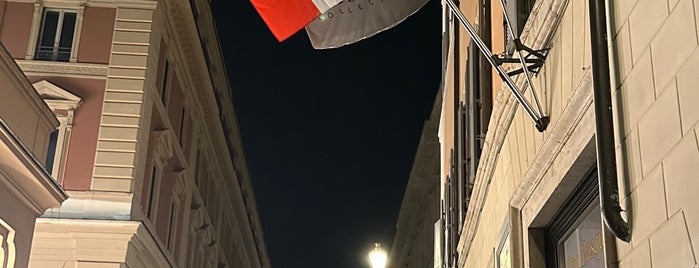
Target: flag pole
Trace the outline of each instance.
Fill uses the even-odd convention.
[[[497,55],[493,54],[478,35],[475,29],[465,17],[453,0],[444,0],[447,4],[453,13],[462,25],[466,29],[470,36],[485,58],[497,72],[515,98],[525,111],[529,117],[536,125],[536,127],[539,132],[543,132],[546,128],[549,122],[549,117],[540,114],[541,110],[535,111],[532,106],[524,97],[519,89],[498,61]],[[526,63],[520,52],[520,61],[523,65],[524,72],[528,72],[528,68],[525,63]],[[533,93],[533,84],[530,84]],[[528,82],[531,83],[529,77],[527,77]]]

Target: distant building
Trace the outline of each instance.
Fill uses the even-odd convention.
[[[433,262],[434,240],[434,224],[440,217],[439,192],[440,188],[439,179],[439,145],[437,135],[439,124],[439,114],[441,110],[441,95],[437,95],[430,117],[424,122],[422,132],[407,185],[396,225],[396,232],[387,263],[387,267],[404,268],[422,268],[431,266]]]
[[[445,71],[440,129],[442,209],[444,225],[439,226],[437,239],[443,241],[436,251],[435,267],[696,267],[699,254],[699,198],[693,191],[699,187],[698,105],[699,65],[697,1],[688,0],[666,1],[645,0],[597,1],[603,5],[591,13],[592,0],[556,0],[507,1],[506,6],[511,19],[524,44],[534,49],[550,48],[542,66],[532,77],[541,106],[551,121],[545,131],[539,132],[523,108],[484,58],[454,17],[444,11]],[[460,0],[460,8],[494,52],[512,54],[515,43],[503,27],[503,13],[499,0]],[[609,16],[612,66],[604,59],[596,62],[592,52],[607,50],[605,29],[592,34],[590,24]],[[611,121],[598,116],[610,109],[594,94],[595,90],[612,94],[614,117]],[[525,76],[511,76],[520,89],[524,90]],[[611,76],[611,88],[602,86],[605,72]],[[534,105],[530,87],[522,94]],[[618,185],[619,191],[607,193],[599,189],[611,189],[609,185]],[[505,69],[512,72],[520,66],[505,63]],[[614,141],[611,143],[596,149],[596,141]],[[605,15],[604,2],[611,2],[610,13]],[[607,184],[599,185],[598,170]],[[616,161],[600,156],[606,153],[616,157]],[[614,207],[614,200],[619,200],[621,208]],[[624,232],[630,226],[630,237]]]
[[[51,111],[36,93],[19,68],[1,44],[0,46],[0,203],[0,268],[26,267],[29,260],[35,221],[46,209],[59,206],[67,197],[58,184],[54,181],[46,170],[47,158],[55,144],[49,141],[59,123]]]
[[[0,1],[0,40],[61,123],[52,138],[57,147],[49,153],[50,171],[69,196],[60,208],[50,209],[37,221],[29,266],[34,267],[219,267],[270,267],[242,145],[230,89],[209,2],[202,0],[116,0],[20,1]]]

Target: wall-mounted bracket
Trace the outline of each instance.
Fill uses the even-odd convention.
[[[451,11],[467,31],[475,45],[476,45],[484,57],[503,80],[504,83],[531,120],[535,123],[536,129],[540,132],[544,132],[550,121],[549,117],[544,115],[535,91],[534,85],[531,80],[531,72],[538,71],[544,63],[548,49],[534,50],[523,45],[512,29],[511,24],[506,12],[504,12],[504,16],[507,22],[507,28],[511,35],[515,37],[516,51],[517,57],[514,63],[519,62],[522,67],[518,70],[514,70],[509,73],[504,70],[501,63],[508,63],[515,58],[501,58],[491,52],[477,33],[475,29],[465,17],[453,0],[443,0],[449,7]],[[526,76],[526,83],[524,88],[520,90],[510,76],[524,72]],[[533,107],[523,94],[527,87],[531,88],[530,92],[535,105]],[[500,0],[504,11],[505,9],[504,0]],[[528,52],[526,57],[522,51]]]
[[[513,40],[515,47],[516,51],[524,51],[527,53],[523,57],[525,65],[526,65],[529,72],[536,74],[538,74],[545,61],[548,54],[550,48],[546,48],[537,50],[532,49],[522,43],[520,37]],[[501,65],[507,63],[515,64],[516,63],[521,63],[520,59],[512,57],[512,55],[493,55],[494,59],[497,64]],[[523,68],[519,68],[506,73],[510,76],[518,75],[524,72]]]

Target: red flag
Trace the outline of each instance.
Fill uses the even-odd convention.
[[[314,19],[341,1],[342,0],[251,0],[251,2],[274,35],[280,42],[286,39],[297,32]]]

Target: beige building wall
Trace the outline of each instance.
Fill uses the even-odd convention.
[[[439,190],[440,192],[439,173],[439,145],[437,135],[441,102],[441,96],[438,92],[431,113],[424,123],[422,132],[404,195],[396,226],[396,232],[387,262],[387,267],[416,268],[423,268],[431,266],[434,261],[434,246],[435,240],[433,226],[440,218]]]
[[[693,204],[698,200],[691,192],[698,178],[699,152],[697,126],[699,111],[693,104],[698,97],[696,89],[698,78],[694,74],[699,67],[697,2],[692,0],[663,1],[638,0],[634,1],[612,1],[612,21],[614,49],[610,54],[616,63],[612,70],[617,82],[613,97],[616,102],[617,156],[622,207],[627,211],[622,213],[631,223],[632,238],[630,243],[619,241],[604,244],[609,268],[617,263],[621,267],[693,267],[697,265],[698,212]],[[595,165],[595,127],[593,107],[588,4],[583,0],[539,0],[535,4],[522,36],[524,43],[535,49],[551,47],[546,62],[534,81],[542,105],[551,122],[547,130],[540,134],[504,86],[497,93],[473,192],[459,240],[459,267],[510,267],[497,264],[497,251],[504,239],[509,236],[511,267],[542,267],[544,263],[542,248],[533,239],[545,230],[587,171]],[[447,112],[443,112],[439,133],[453,132],[455,126]],[[454,146],[442,136],[442,152]],[[442,179],[449,160],[442,158]],[[516,80],[521,89],[524,78],[520,76]],[[445,105],[453,103],[445,92]],[[447,84],[445,91],[452,90],[453,84]],[[493,45],[495,53],[501,52]]]
[[[56,156],[56,167],[53,171],[58,182],[67,190],[70,197],[60,208],[50,209],[37,222],[30,267],[270,267],[239,132],[224,63],[209,2],[196,0],[158,1],[147,0],[127,1],[48,1],[1,1],[0,11],[7,15],[0,22],[0,38],[10,43],[12,55],[60,122],[58,135],[62,141]],[[45,10],[63,10],[77,14],[70,59],[65,62],[35,60]]]
[[[697,264],[699,249],[699,211],[695,205],[699,199],[692,191],[699,181],[699,146],[697,142],[699,111],[697,104],[699,78],[696,74],[699,67],[698,30],[699,2],[690,0],[668,1],[638,1],[615,1],[613,21],[617,68],[617,89],[615,93],[619,115],[623,123],[619,127],[622,142],[619,151],[623,164],[623,172],[629,186],[624,192],[628,198],[627,205],[631,211],[632,239],[630,244],[617,242],[620,267],[690,267]]]

